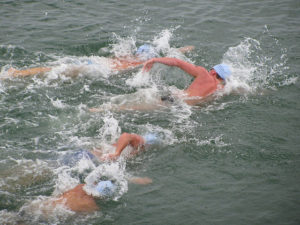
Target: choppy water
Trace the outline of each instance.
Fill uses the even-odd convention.
[[[300,106],[299,99],[299,52],[300,2],[295,0],[271,1],[127,1],[2,1],[0,3],[0,64],[1,68],[0,97],[0,224],[15,224],[21,221],[27,224],[248,224],[300,224],[299,163]],[[193,108],[179,101],[170,107],[144,112],[135,111],[91,113],[86,110],[90,107],[139,101],[150,103],[156,95],[167,92],[173,92],[187,87],[191,80],[186,74],[179,70],[159,65],[149,74],[142,74],[138,69],[117,74],[111,71],[105,57],[130,53],[144,42],[153,44],[162,56],[177,57],[208,68],[220,62],[227,62],[233,69],[233,75],[225,89],[213,99]],[[97,201],[102,211],[86,215],[76,215],[66,210],[56,210],[47,218],[42,217],[40,205],[43,199],[59,194],[81,182],[92,183],[102,175],[117,180],[119,190],[113,198],[103,201]],[[73,167],[61,166],[59,158],[78,149],[90,149],[96,146],[108,147],[123,132],[145,133],[158,132],[163,138],[163,143],[132,159],[100,164],[85,159]],[[11,66],[22,69],[38,66],[50,66],[54,69],[45,75],[26,78],[6,78],[7,71]],[[144,187],[127,183],[127,176],[146,176],[153,179],[153,183]],[[65,76],[65,71],[77,65],[86,65],[88,60],[95,62],[76,77]],[[179,54],[173,49],[185,45],[194,45],[197,49],[186,55]]]

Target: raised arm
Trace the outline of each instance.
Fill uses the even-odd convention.
[[[115,145],[116,147],[115,152],[111,154],[106,155],[102,157],[102,160],[114,160],[118,158],[121,154],[124,149],[129,145],[133,147],[136,151],[140,146],[144,145],[145,142],[142,136],[136,134],[124,133],[120,136],[120,137]]]
[[[200,66],[195,66],[195,65],[184,61],[176,58],[170,58],[164,57],[166,58],[155,58],[151,59],[144,64],[143,71],[149,71],[152,67],[154,63],[159,63],[164,64],[170,66],[175,66],[181,69],[192,76],[196,77],[202,74],[206,69]]]

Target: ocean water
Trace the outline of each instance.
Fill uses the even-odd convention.
[[[241,1],[234,0],[222,1],[193,0],[183,1],[113,1],[70,1],[64,0],[42,1],[28,0],[24,1],[0,0],[0,94],[0,224],[208,224],[280,224],[292,225],[300,223],[300,147],[300,84],[298,79],[300,68],[300,2],[295,0]],[[151,43],[162,56],[176,57],[204,67],[208,69],[221,62],[229,64],[234,72],[225,89],[200,105],[191,107],[182,102],[176,102],[170,106],[152,110],[138,111],[115,111],[109,109],[112,104],[151,104],[160,94],[179,91],[189,85],[191,78],[178,69],[156,64],[150,73],[142,73],[140,68],[119,73],[111,71],[107,58],[132,53],[143,43]],[[96,201],[101,210],[90,214],[76,214],[66,209],[57,208],[46,215],[42,213],[44,200],[58,195],[80,183],[91,184],[102,176],[114,179],[118,185],[118,190],[112,198]],[[115,150],[109,145],[115,142],[122,132],[144,134],[153,131],[161,136],[162,142],[139,155],[129,159],[124,158],[112,163],[100,163],[86,159],[72,166],[62,164],[61,159],[79,149],[90,149],[100,145],[107,153]],[[54,68],[46,74],[23,78],[8,77],[7,72],[9,68],[24,69],[45,65]],[[154,181],[147,185],[138,185],[127,182],[129,176],[149,177]],[[184,55],[174,49],[186,45],[195,45],[195,50]],[[84,67],[77,76],[70,76],[65,72],[79,65]],[[102,107],[104,112],[92,113],[87,110],[92,107]]]

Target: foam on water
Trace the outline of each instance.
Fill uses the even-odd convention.
[[[9,170],[2,170],[0,174],[2,178],[0,185],[1,190],[6,190],[12,193],[17,191],[18,189],[22,188],[24,189],[31,186],[34,182],[45,181],[46,177],[47,177],[52,173],[47,163],[41,160],[14,159],[10,157],[10,161],[17,164],[11,166]]]
[[[154,37],[153,44],[154,45],[157,52],[163,52],[161,53],[166,54],[168,53],[170,49],[170,45],[169,43],[171,38],[173,34],[173,32],[167,29],[165,30],[163,30],[158,36]]]
[[[153,88],[138,89],[135,93],[129,94],[118,95],[110,98],[107,102],[100,106],[100,109],[105,112],[110,110],[114,111],[125,110],[145,110],[153,108],[155,108],[159,102],[159,98],[158,92],[155,86],[151,87]]]
[[[101,164],[90,173],[89,174],[84,180],[87,185],[83,188],[87,191],[87,193],[94,195],[92,196],[101,197],[102,197],[96,189],[95,191],[95,183],[97,183],[101,180],[111,180],[117,187],[115,193],[113,194],[113,198],[114,200],[118,200],[122,195],[128,191],[128,180],[127,178],[128,176],[125,170],[126,168],[126,161],[124,160],[117,160],[119,161],[108,163],[103,163]]]
[[[75,187],[76,185],[80,183],[79,178],[77,177],[73,177],[71,174],[71,172],[75,169],[63,166],[62,167],[58,167],[54,172],[56,174],[55,187],[53,194],[53,196],[56,196],[63,193],[64,192]]]
[[[114,118],[112,113],[107,111],[103,118],[103,122],[104,122],[103,126],[99,129],[98,134],[99,132],[99,137],[101,142],[106,142],[108,141],[115,142],[118,137],[119,137],[121,133],[121,129],[119,126],[119,121]]]
[[[287,53],[285,48],[281,47],[280,42],[270,34],[266,27],[260,38],[256,39],[252,38],[245,38],[241,43],[234,47],[230,47],[223,57],[223,62],[227,64],[231,67],[233,73],[226,85],[223,93],[228,94],[234,92],[241,94],[250,94],[266,88],[271,89],[275,89],[280,86],[287,85],[296,81],[297,77],[287,77],[286,73],[288,69],[287,62]]]
[[[220,148],[220,147],[224,147],[229,145],[231,145],[226,143],[222,140],[222,136],[224,135],[219,135],[221,136],[213,137],[209,137],[208,139],[202,140],[197,139],[195,140],[198,146],[209,145],[213,144],[212,143],[216,145],[216,146]]]
[[[17,213],[9,211],[5,209],[4,210],[0,210],[0,220],[1,224],[16,224],[16,221]]]
[[[131,37],[133,36],[123,38],[118,35],[114,33],[114,42],[115,43],[111,44],[111,52],[117,57],[121,58],[129,56],[134,54],[136,51],[137,50],[135,37]]]
[[[52,62],[50,65],[52,69],[51,71],[47,73],[47,78],[53,80],[59,77],[62,79],[66,79],[69,77],[85,76],[96,77],[108,77],[112,72],[110,59],[108,58],[97,56],[83,57],[65,56],[60,58],[56,61]]]
[[[113,73],[112,69],[111,67],[112,63],[111,59],[103,57],[96,56],[84,57],[64,56],[60,58],[57,57],[57,60],[40,65],[29,65],[24,68],[15,68],[20,70],[38,67],[46,67],[51,68],[51,71],[47,72],[41,76],[29,76],[34,82],[33,86],[48,87],[57,87],[61,81],[68,80],[75,77],[81,76],[98,77],[102,77],[106,78]],[[12,79],[10,80],[23,79],[21,78],[16,78],[8,75],[8,71],[11,67],[11,65],[6,65],[1,68],[0,78],[3,80]]]
[[[180,58],[188,60],[184,55],[175,48],[170,46],[170,41],[172,40],[173,34],[180,26],[177,26],[177,27],[169,29],[165,29],[163,30],[155,36],[154,36],[152,40],[137,40],[136,36],[121,37],[116,34],[114,34],[114,39],[113,37],[114,43],[110,45],[110,52],[117,57],[126,57],[130,55],[134,55],[139,46],[143,44],[149,44],[154,48],[156,53],[160,56],[164,56]]]
[[[51,202],[56,199],[52,197],[38,196],[37,198],[24,204],[19,211],[19,213],[15,215],[17,220],[19,220],[23,222],[25,221],[29,221],[32,223],[45,223],[58,224],[62,222],[65,222],[71,218],[71,216],[74,216],[75,212],[69,210],[61,204],[56,204],[54,207],[51,203]]]
[[[153,84],[150,74],[142,71],[139,71],[132,77],[126,80],[126,84],[133,87],[137,87],[150,86],[152,84]]]
[[[66,105],[61,101],[63,100],[58,99],[54,100],[51,98],[50,97],[51,102],[54,107],[62,109],[66,107]]]

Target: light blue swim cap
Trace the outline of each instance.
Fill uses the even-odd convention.
[[[145,141],[145,145],[146,144],[152,145],[158,143],[158,139],[157,135],[153,133],[148,133],[150,134],[146,134],[144,137]]]
[[[152,46],[148,44],[145,44],[141,46],[137,49],[136,54],[139,57],[145,60],[150,59],[158,56],[157,55],[157,54],[155,50]]]
[[[231,75],[231,71],[228,65],[224,64],[220,64],[216,65],[213,67],[219,76],[224,80],[230,76]]]
[[[101,181],[97,184],[96,189],[102,197],[103,196],[107,197],[113,195],[114,191],[115,191],[116,187],[111,181],[107,180],[108,181]]]

